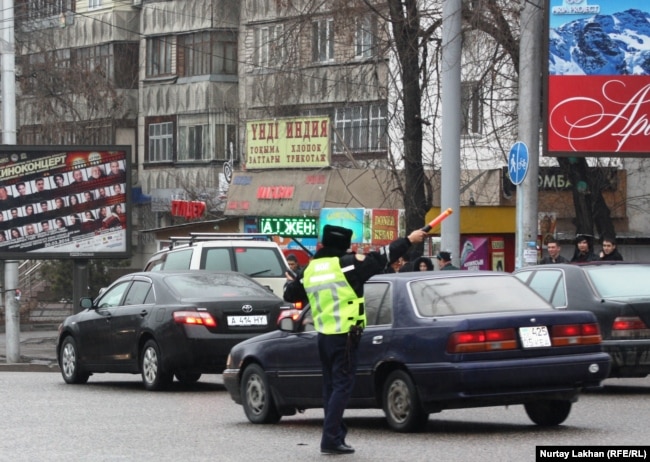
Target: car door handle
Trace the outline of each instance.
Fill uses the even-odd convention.
[[[149,312],[145,309],[144,309],[140,312],[140,316],[143,317],[145,317],[148,313]]]
[[[381,335],[377,335],[372,338],[372,344],[374,345],[378,345],[383,343],[383,336]]]

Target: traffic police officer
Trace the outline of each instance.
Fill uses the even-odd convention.
[[[347,252],[351,245],[352,230],[340,226],[325,225],[323,229],[322,246],[309,264],[297,278],[285,287],[284,297],[288,302],[308,298],[311,307],[314,326],[318,334],[319,355],[322,363],[324,420],[320,452],[327,454],[351,454],[355,450],[345,442],[347,428],[343,420],[343,415],[353,389],[357,363],[357,349],[359,340],[366,323],[366,317],[363,304],[363,285],[373,275],[382,273],[388,265],[404,255],[412,244],[421,243],[427,234],[424,230],[415,230],[406,238],[399,238],[387,246],[367,254],[352,254]]]

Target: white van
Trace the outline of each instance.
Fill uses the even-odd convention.
[[[157,252],[150,258],[145,266],[144,271],[156,271],[190,269],[225,270],[240,272],[247,275],[258,281],[261,285],[269,287],[276,295],[282,298],[288,265],[284,255],[279,246],[266,234],[246,233],[223,234],[219,233],[191,233],[187,236],[179,237],[172,237],[169,248]]]

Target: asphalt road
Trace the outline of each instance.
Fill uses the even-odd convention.
[[[59,374],[46,373],[0,372],[0,391],[3,429],[0,441],[0,459],[14,462],[49,461],[155,461],[225,461],[306,462],[320,459],[319,446],[323,410],[315,409],[282,419],[278,425],[253,425],[247,421],[241,407],[232,402],[222,383],[221,376],[208,376],[196,385],[186,386],[176,383],[170,392],[156,393],[144,391],[138,375],[102,374],[92,376],[87,385],[66,385]],[[647,403],[650,387],[647,378],[613,382],[602,391],[582,395],[564,425],[554,428],[540,428],[531,423],[521,406],[454,410],[432,415],[425,431],[414,434],[398,434],[388,429],[381,410],[351,410],[345,412],[349,429],[348,442],[358,450],[353,456],[339,456],[336,460],[354,461],[521,462],[534,461],[536,445],[630,445],[649,444]]]

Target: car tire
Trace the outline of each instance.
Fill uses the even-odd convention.
[[[185,384],[192,384],[197,382],[200,378],[202,374],[201,373],[181,372],[176,372],[175,375],[177,380],[182,383]]]
[[[59,354],[59,363],[62,376],[65,382],[69,384],[83,384],[87,382],[90,375],[89,373],[83,371],[79,363],[79,353],[77,348],[76,341],[72,336],[68,336],[63,340]]]
[[[244,370],[242,378],[241,387],[242,404],[246,415],[250,422],[258,424],[268,424],[277,423],[281,417],[276,407],[271,393],[266,374],[260,366],[256,364],[251,364]]]
[[[148,391],[158,391],[167,389],[172,381],[173,375],[164,370],[162,364],[162,357],[158,344],[153,340],[148,340],[142,349],[140,357],[140,367],[143,383],[145,387]]]
[[[383,388],[383,408],[389,427],[395,431],[404,433],[420,431],[425,427],[429,416],[421,407],[417,390],[409,374],[401,370],[395,370],[388,376]]]
[[[566,420],[571,410],[572,403],[567,400],[541,400],[528,403],[524,405],[528,417],[536,424],[540,426],[555,426],[560,424]]]

